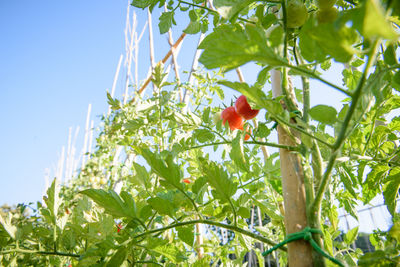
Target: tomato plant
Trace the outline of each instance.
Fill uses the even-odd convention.
[[[60,185],[55,178],[42,201],[32,205],[24,205],[0,215],[0,266],[57,266],[69,264],[76,266],[141,266],[145,264],[160,266],[240,266],[252,262],[263,266],[275,259],[282,266],[398,266],[400,215],[397,207],[400,185],[399,143],[400,139],[400,66],[398,62],[400,1],[339,1],[328,8],[329,1],[212,1],[168,1],[164,10],[165,1],[134,0],[131,5],[159,14],[159,33],[167,33],[178,21],[178,12],[187,12],[189,23],[176,42],[191,34],[206,33],[199,46],[201,70],[194,71],[186,83],[169,75],[166,56],[142,83],[137,82],[128,88],[138,88],[130,99],[107,95],[110,111],[103,118],[95,148],[87,162],[68,184]],[[360,234],[357,226],[344,232],[340,226],[338,210],[343,210],[356,221],[360,221],[356,211],[359,203],[371,203],[375,197],[383,198],[385,207],[392,217],[391,229]],[[245,123],[234,107],[228,107],[219,115],[228,88],[233,89],[243,103],[247,99],[266,115]],[[374,251],[354,249],[353,245],[359,235],[367,236]],[[323,23],[317,12],[333,9],[338,13],[334,23]],[[242,77],[241,66],[258,74],[253,80]],[[153,93],[142,93],[149,83],[153,84]],[[240,81],[225,73],[235,69]],[[266,246],[280,249],[279,253],[270,253]],[[227,123],[232,131],[229,135],[222,126]],[[340,96],[330,98],[331,91]]]
[[[248,120],[252,119],[258,115],[259,111],[260,110],[252,109],[247,101],[246,97],[243,95],[241,95],[235,102],[235,111],[246,120]]]

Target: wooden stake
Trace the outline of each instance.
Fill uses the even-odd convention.
[[[307,227],[306,202],[304,182],[304,176],[300,159],[298,155],[286,149],[280,149],[280,160],[282,180],[282,188],[284,201],[286,234],[298,232]],[[306,241],[302,240],[298,240],[290,243],[288,243],[288,261],[290,267],[308,267],[313,266],[312,249],[310,244]],[[272,87],[273,96],[276,97],[282,95],[281,80],[281,75],[279,71],[275,69],[271,71]],[[278,133],[279,144],[282,144],[290,146],[295,146],[299,144],[299,140],[293,140],[292,138],[283,128],[278,125],[277,129]],[[291,133],[296,136],[295,132]]]

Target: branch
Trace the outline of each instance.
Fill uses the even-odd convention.
[[[134,238],[138,238],[155,233],[162,232],[172,228],[181,227],[187,225],[195,224],[197,223],[211,225],[231,230],[245,235],[253,238],[262,242],[270,245],[275,247],[276,243],[269,239],[249,231],[236,226],[221,223],[212,221],[210,220],[205,220],[199,219],[201,220],[195,220],[178,223],[172,224],[168,226],[161,228],[151,230],[138,235],[134,236]],[[284,247],[282,247],[281,250],[286,251],[288,250]]]
[[[3,254],[17,253],[30,254],[49,255],[63,256],[70,257],[74,257],[79,258],[81,255],[70,253],[59,252],[53,251],[55,252],[47,251],[32,250],[16,249],[11,249],[13,250],[1,251],[0,250],[0,255]]]
[[[336,159],[340,153],[341,148],[346,139],[347,134],[349,125],[360,98],[362,94],[363,89],[367,79],[368,72],[374,62],[377,51],[379,40],[375,40],[372,46],[371,52],[364,70],[359,83],[353,95],[353,99],[345,118],[340,132],[336,141],[333,145],[333,150],[324,174],[323,176],[314,201],[311,207],[311,212],[319,212],[321,205],[323,196],[326,190],[328,183],[330,179],[330,175],[336,161]]]
[[[297,147],[290,146],[273,143],[264,142],[256,141],[245,141],[242,143],[247,144],[253,144],[272,147],[278,148],[282,148],[291,151],[298,151]],[[223,142],[218,142],[205,144],[189,147],[185,149],[187,150],[196,149],[204,147],[212,146],[217,145],[230,144],[233,142],[229,141],[225,141]]]

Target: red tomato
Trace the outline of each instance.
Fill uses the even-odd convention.
[[[189,184],[192,182],[188,179],[183,179],[183,182]]]
[[[257,110],[251,109],[250,105],[249,105],[245,96],[243,95],[242,95],[236,100],[235,105],[235,109],[238,114],[244,118],[244,119],[249,120],[255,117],[259,112],[259,110]]]
[[[117,233],[119,233],[120,232],[122,228],[122,224],[121,223],[117,225]]]
[[[224,126],[227,120],[229,125],[229,126],[231,130],[239,129],[243,127],[244,121],[243,123],[243,118],[239,115],[238,115],[234,107],[229,107],[222,111],[221,116],[223,124]]]

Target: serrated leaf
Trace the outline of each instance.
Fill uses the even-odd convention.
[[[211,69],[220,67],[225,69],[227,71],[233,69],[251,61],[267,64],[273,66],[278,66],[285,65],[285,61],[279,56],[269,47],[267,45],[267,38],[264,30],[254,26],[246,25],[245,29],[238,25],[222,25],[215,28],[213,32],[206,37],[199,46],[199,49],[204,49],[199,60],[206,68]]]
[[[46,205],[50,212],[52,217],[53,217],[53,224],[54,222],[55,224],[58,213],[58,209],[60,204],[59,195],[59,187],[57,179],[55,178],[50,186],[47,191],[47,197],[44,197],[44,202],[45,200]]]
[[[131,3],[131,5],[136,7],[144,9],[145,8],[154,4],[158,2],[158,0],[133,0]]]
[[[325,105],[317,105],[310,109],[309,113],[312,118],[320,122],[330,125],[336,122],[337,111],[333,107]]]
[[[346,244],[350,245],[356,240],[358,233],[358,231],[359,227],[356,227],[352,229],[347,232],[344,236],[344,240]]]
[[[223,168],[212,161],[208,161],[204,159],[200,159],[201,164],[201,168],[207,180],[211,187],[215,189],[215,197],[223,201],[229,202],[231,197],[236,193],[237,189],[237,184],[230,180],[227,174]]]
[[[173,21],[174,17],[174,12],[170,11],[172,12],[163,12],[159,18],[159,22],[158,27],[159,25],[160,34],[164,34],[164,33],[168,32],[168,31],[172,26]]]
[[[136,218],[136,208],[135,203],[132,197],[127,192],[123,191],[121,193],[122,200],[114,191],[109,191],[107,192],[101,189],[88,189],[80,192],[80,193],[85,195],[90,198],[100,206],[105,209],[105,212],[116,217],[121,217]]]
[[[165,160],[157,153],[152,153],[149,149],[145,148],[136,148],[139,154],[143,156],[152,169],[155,174],[162,178],[169,184],[177,188],[182,188],[183,185],[181,184],[182,176],[180,169],[178,165],[174,163],[172,154],[168,151]]]

